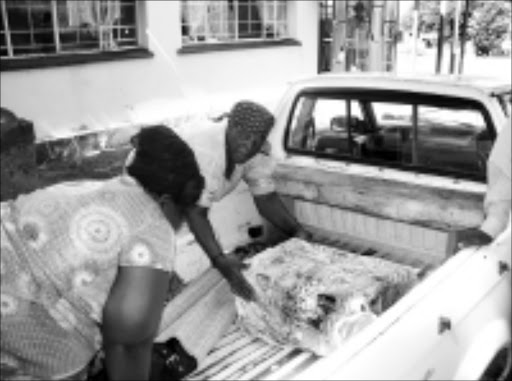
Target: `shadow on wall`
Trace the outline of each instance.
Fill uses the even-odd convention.
[[[83,179],[105,179],[121,174],[124,162],[131,149],[130,138],[137,132],[147,125],[135,125],[133,126],[79,134],[69,137],[40,142],[36,144],[36,159],[38,174],[35,189],[64,181],[71,181]],[[188,123],[207,116],[192,114],[167,119],[160,123],[175,129],[186,128]],[[12,194],[18,195],[20,191],[12,190]],[[26,189],[34,189],[33,185]]]
[[[128,140],[140,128],[123,128],[123,129],[98,132],[51,141],[38,143],[36,150],[36,159],[42,182],[42,186],[50,185],[57,182],[84,179],[103,179],[112,177],[121,173],[123,164],[131,148]]]

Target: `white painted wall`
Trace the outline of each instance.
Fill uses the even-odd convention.
[[[269,98],[277,98],[287,82],[301,76],[315,74],[317,70],[318,38],[318,1],[289,1],[291,36],[301,42],[301,46],[285,46],[217,52],[178,55],[177,51],[181,46],[179,1],[146,1],[148,47],[154,54],[154,58],[88,64],[75,66],[25,70],[1,73],[1,105],[11,109],[20,116],[35,121],[38,139],[43,140],[73,134],[80,130],[99,130],[157,121],[169,114],[174,115],[199,109],[214,109],[240,97]]]

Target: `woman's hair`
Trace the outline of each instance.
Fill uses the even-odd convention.
[[[195,204],[201,195],[205,183],[200,171],[194,154],[190,147],[171,129],[162,125],[157,125],[144,128],[132,138],[132,143],[135,147],[135,156],[133,161],[127,168],[128,174],[135,178],[146,190],[159,196],[169,195],[175,203],[181,206],[189,206]]]
[[[4,108],[0,108],[0,153],[4,153],[17,146],[23,146],[25,147],[35,145],[35,135],[33,123],[22,118],[18,118],[14,113],[9,110]]]
[[[36,189],[40,186],[40,178],[37,170],[35,149],[36,151],[34,126],[32,122],[18,117],[12,112],[4,108],[0,108],[0,154],[1,158],[0,163],[1,180],[0,187],[0,201],[3,201],[16,198],[18,195],[30,192]]]

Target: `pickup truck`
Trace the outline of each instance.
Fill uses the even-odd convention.
[[[499,128],[509,128],[511,86],[476,78],[468,79],[450,77],[408,78],[385,74],[348,74],[325,74],[291,83],[275,106],[276,123],[269,138],[271,153],[278,163],[274,175],[278,192],[298,220],[314,233],[314,240],[362,255],[373,256],[429,270],[417,285],[332,355],[321,357],[299,349],[276,347],[246,335],[236,323],[234,303],[228,312],[233,318],[200,365],[187,379],[192,380],[220,379],[299,380],[411,379],[424,380],[471,379],[506,379],[511,366],[511,225],[490,245],[480,248],[469,248],[456,252],[453,247],[453,230],[479,226],[482,220],[487,158]],[[119,173],[129,148],[120,145],[138,126],[128,132],[75,137],[70,141],[40,142],[38,156],[47,182],[80,177],[106,177]],[[227,252],[242,247],[263,247],[283,240],[257,212],[246,186],[242,185],[211,209],[210,216],[221,243]],[[182,285],[200,281],[204,289],[213,289],[223,282],[225,293],[229,293],[224,281],[211,270],[209,260],[186,229],[179,233],[177,271]],[[177,309],[173,298],[164,311],[158,342],[173,336],[170,328]],[[52,159],[71,157],[72,167],[54,165]],[[172,128],[187,127],[181,121],[166,121]],[[93,153],[107,144],[107,149],[95,159]]]
[[[483,199],[485,192],[485,163],[498,129],[510,127],[510,85],[500,86],[485,81],[443,77],[417,79],[375,74],[327,75],[297,81],[290,86],[275,109],[276,123],[269,139],[278,164],[275,173],[278,192],[300,222],[313,232],[316,241],[364,255],[370,255],[430,270],[425,278],[369,326],[352,338],[334,354],[324,357],[294,348],[277,348],[247,336],[234,322],[189,380],[220,379],[310,380],[401,379],[505,379],[511,365],[511,247],[510,226],[488,247],[463,249],[453,255],[453,231],[479,225],[483,217]],[[212,209],[211,217],[222,243],[229,250],[241,245],[275,239],[271,226],[259,218],[246,187],[242,186]],[[184,266],[198,274],[210,265],[189,235],[184,235],[180,255],[187,258]]]

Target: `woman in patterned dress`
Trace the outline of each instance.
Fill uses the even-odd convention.
[[[137,153],[126,174],[108,180],[67,182],[47,187],[1,203],[1,332],[0,379],[5,380],[28,379],[83,379],[88,364],[101,346],[105,351],[107,372],[111,380],[132,379],[143,380],[149,378],[152,342],[157,332],[175,256],[175,231],[181,223],[181,209],[197,201],[204,185],[193,152],[179,137],[166,127],[156,126],[143,129],[137,136]],[[16,159],[18,153],[33,146],[33,132],[25,139],[11,139],[2,122],[2,164]]]

